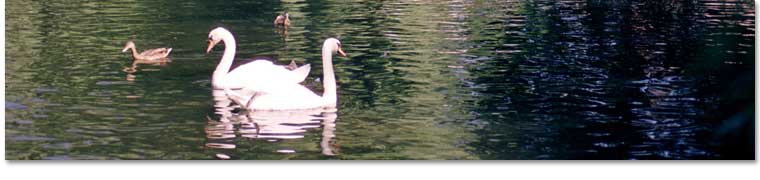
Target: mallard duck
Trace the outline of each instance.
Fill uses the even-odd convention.
[[[292,71],[299,68],[295,62],[295,61],[292,60],[289,65],[288,64],[285,68]],[[309,65],[308,63],[307,65]]]
[[[141,53],[138,54],[135,45],[133,41],[128,41],[125,46],[122,52],[125,52],[130,49],[132,50],[132,55],[135,60],[151,61],[163,59],[167,57],[170,53],[172,49],[173,48],[162,48],[150,49],[146,50]]]
[[[282,14],[277,16],[275,20],[274,21],[274,25],[277,26],[290,26],[289,14],[286,12],[285,12]]]

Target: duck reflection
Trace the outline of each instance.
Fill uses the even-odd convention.
[[[276,31],[277,35],[278,33],[284,42],[288,37],[288,33],[289,35],[288,31],[290,29],[287,27],[283,27],[281,28],[275,28],[275,33]]]
[[[149,60],[139,60],[135,59],[132,63],[130,67],[126,67],[122,70],[127,73],[126,78],[126,80],[130,82],[134,82],[136,80],[136,76],[135,74],[138,70],[138,65],[142,64],[147,65],[163,67],[166,67],[171,60],[168,58],[162,58],[164,59],[153,60],[147,61]]]
[[[308,129],[314,129],[322,127],[322,137],[320,143],[321,153],[330,156],[336,155],[336,151],[331,142],[335,136],[337,113],[337,109],[294,110],[286,111],[251,111],[243,110],[237,105],[229,100],[223,90],[213,90],[215,105],[215,113],[219,119],[208,118],[208,123],[205,129],[207,137],[206,147],[217,149],[228,152],[236,148],[236,141],[238,137],[245,138],[251,140],[264,140],[268,142],[277,142],[281,140],[298,139],[304,138],[305,134]],[[276,150],[281,153],[293,153],[295,150],[288,149]],[[221,154],[223,157],[228,155]],[[220,157],[219,153],[216,157]]]

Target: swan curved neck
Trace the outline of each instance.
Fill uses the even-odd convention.
[[[323,83],[324,91],[322,97],[326,107],[336,107],[337,103],[337,90],[336,79],[334,73],[332,62],[332,54],[333,50],[327,46],[323,46],[322,51],[323,75]]]
[[[225,45],[225,49],[222,58],[220,62],[217,66],[213,74],[213,79],[212,84],[216,87],[222,87],[225,78],[229,71],[235,56],[236,50],[236,43],[234,38],[230,32],[226,32],[221,35],[222,40]]]

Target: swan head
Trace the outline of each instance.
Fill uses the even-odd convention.
[[[325,48],[329,49],[331,53],[336,53],[341,56],[343,56],[345,57],[346,55],[342,49],[341,47],[341,43],[338,39],[334,38],[328,38],[323,44],[323,48]]]
[[[205,52],[209,53],[212,50],[215,45],[222,41],[224,37],[229,36],[231,36],[231,33],[227,30],[221,27],[218,27],[209,32],[208,39],[208,44],[207,51]]]
[[[128,41],[125,46],[123,50],[122,51],[122,52],[126,52],[131,48],[135,48],[135,45],[133,41]]]

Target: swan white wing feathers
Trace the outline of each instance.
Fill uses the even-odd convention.
[[[297,84],[303,81],[307,76],[310,70],[310,66],[302,66],[292,71],[287,69],[283,66],[273,64],[271,61],[265,60],[257,60],[241,66],[228,73],[225,80],[226,86],[232,88],[232,89],[247,88],[254,91],[259,91],[268,92],[278,90],[274,87],[279,87],[280,84]]]
[[[306,64],[291,71],[293,72],[296,77],[295,78],[298,82],[299,83],[304,81],[308,75],[310,71],[310,64]]]

